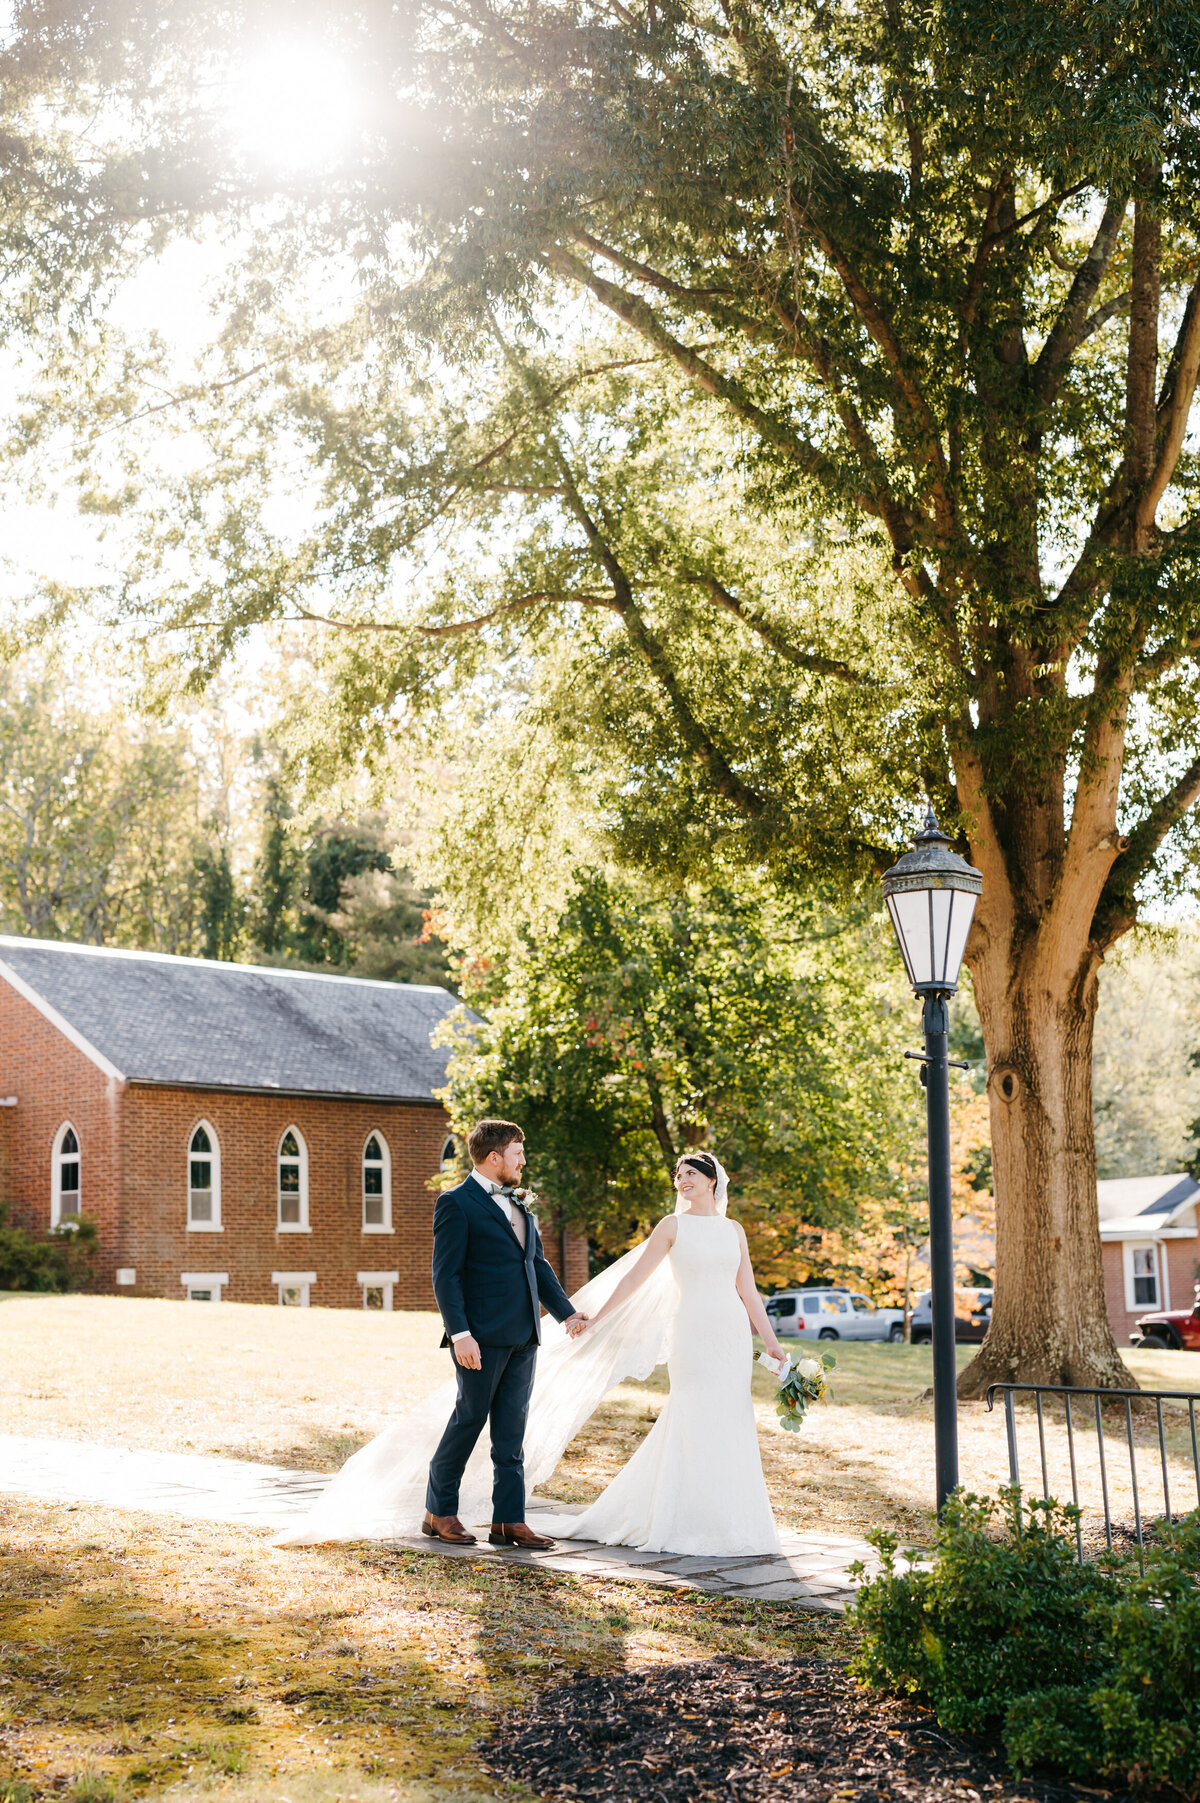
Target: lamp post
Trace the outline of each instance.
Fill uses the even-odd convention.
[[[925,1047],[921,1072],[926,1087],[936,1485],[938,1513],[958,1484],[955,1328],[948,1074],[948,998],[956,992],[963,954],[982,881],[980,874],[952,850],[930,807],[913,848],[882,877],[885,898],[913,991],[922,998]]]

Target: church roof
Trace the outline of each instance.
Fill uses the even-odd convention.
[[[458,1003],[444,988],[47,941],[0,935],[0,974],[108,1075],[133,1083],[433,1103],[433,1091],[444,1083],[448,1051],[430,1044],[432,1032]]]

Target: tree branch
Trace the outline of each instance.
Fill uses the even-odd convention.
[[[1183,773],[1170,791],[1159,800],[1128,836],[1112,867],[1096,915],[1108,917],[1108,944],[1135,918],[1134,891],[1138,882],[1147,874],[1155,856],[1169,833],[1200,800],[1200,760],[1198,756]]]
[[[818,653],[805,651],[793,645],[768,622],[749,612],[737,598],[717,579],[711,575],[684,570],[677,573],[683,581],[706,590],[714,602],[759,636],[781,656],[798,667],[842,681],[852,686],[872,686],[875,679],[860,673],[844,662]]]
[[[1149,482],[1154,467],[1156,434],[1157,370],[1161,275],[1161,221],[1153,199],[1146,193],[1135,202],[1125,420],[1125,469],[1132,484],[1140,488]],[[1133,550],[1144,550],[1135,525]]]
[[[1081,331],[1079,341],[1080,345],[1112,319],[1128,310],[1132,301],[1132,291],[1126,289],[1101,305],[1087,319]]]
[[[956,526],[956,510],[947,487],[945,457],[935,419],[912,372],[890,319],[819,217],[813,212],[802,214],[867,329],[881,351],[923,443],[923,457],[919,460],[931,468],[935,518],[944,539],[953,536]]]
[[[1171,670],[1185,657],[1200,652],[1200,631],[1187,636],[1182,642],[1166,645],[1142,660],[1134,669],[1134,684],[1140,688],[1146,687]]]
[[[570,232],[573,239],[601,257],[667,295],[686,300],[705,300],[715,298],[734,299],[733,289],[691,288],[676,282],[595,237],[584,229],[576,227]]]
[[[476,631],[509,615],[538,605],[572,603],[620,612],[616,598],[579,591],[534,591],[506,603],[487,614],[467,620],[433,626],[417,622],[360,621],[321,615],[294,603],[297,618],[348,632],[417,634],[432,639],[454,637]]]
[[[523,418],[505,437],[463,468],[437,505],[410,530],[395,542],[393,548],[406,548],[437,520],[448,513],[460,496],[471,488],[471,480],[510,450],[530,421]],[[545,411],[573,387],[604,374],[631,368],[648,366],[662,359],[655,357],[612,359],[574,372],[553,386],[536,401],[532,409],[533,416]],[[501,484],[482,484],[483,492],[501,492]],[[416,474],[424,474],[438,466],[426,463]]]
[[[1031,383],[1034,393],[1046,403],[1055,398],[1067,364],[1088,332],[1095,329],[1089,318],[1089,312],[1113,255],[1128,206],[1128,195],[1110,196],[1088,254],[1076,273],[1062,307],[1033,369]]]
[[[715,369],[691,347],[674,338],[645,301],[599,276],[589,265],[559,245],[545,251],[546,260],[556,272],[589,289],[609,309],[672,360],[702,390],[725,404],[736,416],[754,428],[770,445],[782,451],[807,474],[814,474],[830,462],[822,451],[797,439],[784,423],[753,403],[740,385]]]
[[[832,364],[827,346],[798,306],[790,311],[778,300],[774,306],[775,314],[789,331],[796,354],[809,362],[829,394],[850,444],[860,459],[869,485],[869,492],[856,494],[854,499],[860,510],[882,520],[897,553],[903,557],[911,549],[919,519],[910,508],[902,505],[894,495],[881,459],[862,417],[845,391],[845,386]]]
[[[1183,444],[1200,368],[1200,280],[1199,276],[1190,291],[1165,382],[1163,395],[1156,409],[1158,458],[1137,506],[1135,530],[1139,535],[1147,535],[1153,525],[1158,504],[1173,475]]]
[[[592,518],[576,486],[568,462],[553,438],[550,446],[569,489],[568,503],[614,587],[614,609],[620,614],[628,634],[668,698],[684,747],[703,767],[715,791],[750,819],[760,817],[766,810],[765,799],[736,776],[725,755],[698,719],[686,698],[664,647],[648,626],[635,599],[633,589],[619,561]]]
[[[1011,181],[1011,171],[1007,171],[997,181],[989,193],[985,218],[969,273],[961,311],[960,349],[965,356],[970,328],[974,323],[992,250],[1004,235],[995,229],[1001,203]]]

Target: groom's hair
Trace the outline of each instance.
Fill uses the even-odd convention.
[[[500,1119],[484,1119],[476,1124],[468,1133],[466,1142],[468,1151],[473,1163],[480,1164],[494,1151],[501,1151],[514,1141],[524,1142],[523,1130],[513,1122]]]

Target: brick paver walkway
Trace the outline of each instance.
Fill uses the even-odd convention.
[[[92,1443],[0,1436],[0,1492],[48,1500],[85,1502],[279,1531],[310,1506],[327,1482],[327,1476],[237,1460],[113,1448]],[[481,1546],[459,1549],[438,1545],[421,1536],[389,1542],[407,1550],[440,1557],[466,1557],[534,1564],[549,1569],[658,1583],[746,1597],[785,1601],[817,1612],[842,1611],[854,1591],[847,1567],[861,1557],[871,1570],[879,1563],[867,1543],[849,1537],[784,1533],[781,1557],[681,1557],[585,1542],[560,1541],[553,1552],[540,1554]],[[530,1524],[537,1525],[536,1508],[529,1509]],[[555,1504],[555,1513],[569,1513],[564,1505]]]

